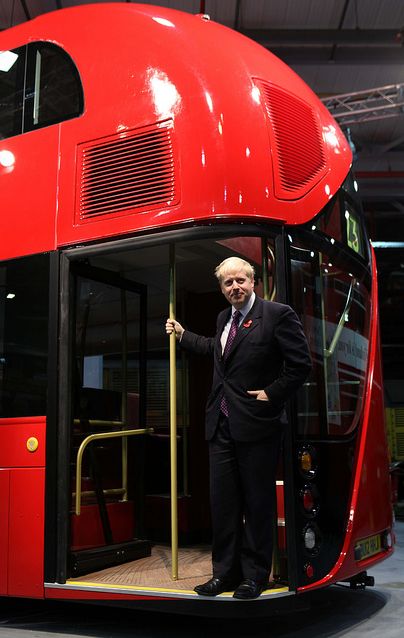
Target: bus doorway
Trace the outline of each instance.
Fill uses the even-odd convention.
[[[260,296],[275,297],[275,240],[257,235],[255,229],[249,235],[244,227],[233,227],[218,233],[189,232],[173,242],[171,233],[154,244],[152,237],[128,246],[127,242],[69,252],[71,287],[69,307],[71,338],[69,408],[71,412],[70,457],[70,507],[66,577],[70,583],[95,582],[108,586],[173,589],[189,593],[198,582],[211,576],[207,446],[204,437],[204,411],[212,376],[211,359],[186,354],[177,348],[175,355],[176,380],[177,462],[174,467],[170,453],[169,340],[163,327],[169,313],[170,271],[175,266],[176,317],[189,329],[210,336],[215,335],[217,314],[228,305],[218,287],[213,269],[226,257],[237,255],[253,263],[256,270],[256,291]],[[173,561],[170,480],[174,472],[177,480],[178,579],[172,580]],[[81,456],[79,447],[92,436]],[[127,448],[122,445],[128,429]],[[81,492],[80,508],[77,507],[77,495]]]

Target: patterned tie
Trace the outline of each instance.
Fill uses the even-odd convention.
[[[240,321],[241,313],[239,310],[236,310],[234,314],[225,346],[222,357],[224,361],[227,358],[237,333],[239,321]],[[228,409],[227,401],[225,396],[223,393],[220,404],[220,409],[223,414],[227,417],[229,416]]]

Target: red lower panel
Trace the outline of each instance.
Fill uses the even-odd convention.
[[[73,550],[104,546],[105,542],[98,505],[85,505],[81,507],[80,517],[72,513],[71,520],[71,541]],[[134,535],[134,507],[133,502],[108,503],[106,506],[114,544],[127,541],[133,539]]]
[[[44,467],[45,461],[46,417],[0,418],[0,467],[12,468],[21,467]],[[36,439],[38,446],[31,452],[28,446],[28,441]]]
[[[8,571],[8,542],[9,532],[8,528],[9,524],[9,494],[10,472],[6,469],[0,469],[0,595],[7,595],[8,591],[8,585],[7,581]]]
[[[44,494],[45,472],[44,468],[19,468],[10,470],[10,495],[9,530],[8,595],[13,596],[24,596],[38,598],[44,597],[43,578],[44,544]]]
[[[49,587],[45,589],[45,597],[51,599],[94,600],[133,600],[131,601],[140,600],[176,600],[165,597],[117,593],[97,591],[89,591],[77,589],[49,588]]]
[[[284,501],[284,488],[283,481],[277,481],[276,487],[277,503],[278,534],[278,544],[280,550],[286,550],[285,518]]]

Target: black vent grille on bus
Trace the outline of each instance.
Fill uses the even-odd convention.
[[[82,145],[79,149],[78,169],[80,173],[77,208],[79,219],[86,220],[116,213],[145,210],[157,207],[166,207],[177,203],[174,154],[171,122],[144,129],[115,136]]]

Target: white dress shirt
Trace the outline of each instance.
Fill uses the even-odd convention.
[[[232,322],[235,311],[236,313],[236,308],[232,307],[231,315],[228,321],[225,325],[222,333],[221,337],[222,355],[224,350],[230,329]],[[255,292],[253,292],[250,298],[242,308],[238,309],[241,314],[238,326],[239,327],[241,323],[245,318],[250,311],[254,303],[255,299]]]

